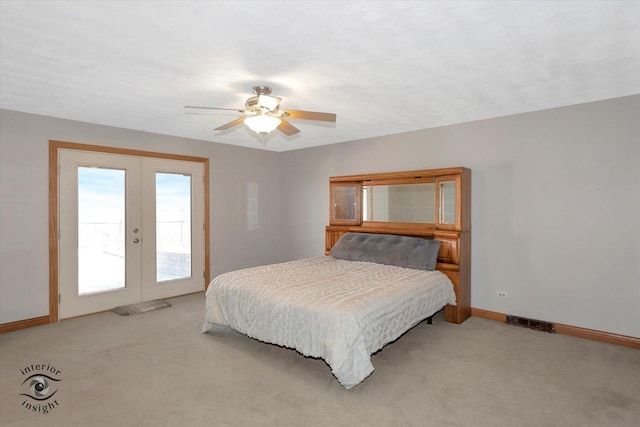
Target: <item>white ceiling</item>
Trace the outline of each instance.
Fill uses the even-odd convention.
[[[0,1],[0,107],[5,109],[235,145],[281,151],[342,142],[640,93],[640,1],[481,1],[473,2],[433,1],[161,1],[4,1]],[[185,114],[185,104],[242,109],[254,85],[271,85],[274,95],[282,97],[281,108],[337,113],[336,124],[298,120],[290,122],[302,132],[289,138],[277,131],[268,136],[263,146],[259,137],[241,125],[224,132],[212,130],[241,116],[237,113]]]

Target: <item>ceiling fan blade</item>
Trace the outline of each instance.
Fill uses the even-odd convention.
[[[218,110],[234,111],[236,112],[243,113],[246,111],[241,109],[223,108],[214,107],[196,106],[186,106],[183,108],[194,109],[201,109]]]
[[[243,123],[245,119],[245,117],[242,117],[223,125],[215,129],[216,130],[225,130],[237,125]]]
[[[293,119],[299,119],[312,120],[332,122],[336,122],[336,114],[331,113],[315,112],[308,111],[290,110],[280,110],[286,113],[288,118]]]
[[[281,118],[280,117],[281,122],[277,129],[284,133],[285,135],[290,136],[300,132],[300,130],[295,127],[285,120]]]

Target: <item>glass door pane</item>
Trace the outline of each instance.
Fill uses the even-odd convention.
[[[358,183],[331,183],[330,188],[330,204],[331,208],[330,219],[330,224],[354,224],[359,225],[361,222],[361,198],[362,186]]]
[[[77,168],[78,176],[78,294],[83,295],[125,288],[125,232],[126,228],[125,219],[125,170],[81,166]]]
[[[191,176],[182,174],[156,172],[156,282],[188,278],[192,276],[192,247],[191,224]]]
[[[440,183],[440,198],[441,218],[441,224],[456,224],[456,181],[445,181]]]

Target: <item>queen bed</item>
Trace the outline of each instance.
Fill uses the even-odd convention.
[[[229,327],[257,340],[294,349],[305,356],[324,359],[339,382],[349,390],[368,377],[374,369],[370,359],[371,355],[399,337],[409,329],[447,306],[452,307],[457,305],[454,285],[446,274],[436,269],[440,240],[387,234],[349,232],[342,235],[331,249],[329,255],[240,270],[223,274],[213,279],[206,292],[205,316],[202,332],[205,333],[217,326]]]

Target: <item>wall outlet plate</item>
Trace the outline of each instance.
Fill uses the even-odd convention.
[[[506,298],[504,299],[508,298],[508,296],[506,292],[502,291],[498,291],[497,293],[497,297],[502,298]]]

